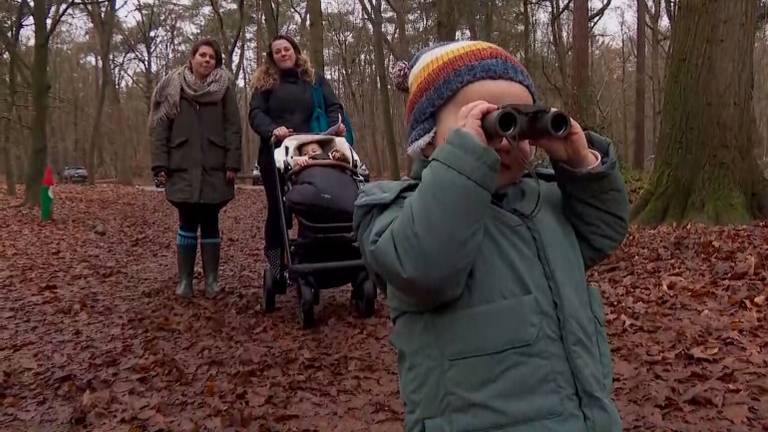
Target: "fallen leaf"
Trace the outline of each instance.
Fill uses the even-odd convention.
[[[718,346],[711,345],[707,346],[699,346],[692,349],[690,353],[695,359],[712,360],[713,356],[717,354],[720,348]]]
[[[749,407],[746,405],[731,405],[723,408],[724,416],[735,424],[740,425],[744,423],[749,415]]]
[[[208,383],[207,381],[205,388],[205,392],[206,396],[211,397],[215,396],[217,392],[217,387],[215,382],[209,381]]]

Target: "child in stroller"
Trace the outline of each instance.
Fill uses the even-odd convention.
[[[376,295],[376,288],[370,279],[362,261],[352,226],[354,203],[363,180],[357,170],[362,165],[359,158],[343,138],[320,135],[295,135],[286,139],[275,151],[276,164],[282,185],[280,192],[284,204],[282,222],[290,222],[292,215],[286,219],[285,214],[292,214],[298,223],[298,236],[290,238],[287,223],[282,224],[286,254],[288,279],[296,286],[299,299],[299,316],[304,327],[311,327],[314,322],[314,305],[319,304],[319,290],[352,284],[352,300],[358,314],[363,317],[369,317],[373,314]],[[264,311],[271,312],[275,307],[274,278],[265,271],[263,291]]]

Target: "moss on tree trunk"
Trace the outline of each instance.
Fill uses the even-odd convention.
[[[645,224],[692,221],[715,224],[746,223],[765,214],[764,200],[766,185],[758,166],[754,152],[757,134],[753,105],[753,52],[757,2],[722,0],[682,0],[675,20],[669,66],[667,75],[656,166],[649,184],[633,210],[633,220]]]

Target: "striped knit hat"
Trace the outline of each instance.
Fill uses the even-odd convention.
[[[422,149],[433,139],[435,132],[437,111],[462,88],[476,81],[502,79],[516,82],[526,87],[536,101],[536,92],[531,78],[521,63],[512,55],[497,45],[480,41],[461,41],[438,44],[425,49],[416,54],[410,63],[400,62],[394,64],[390,71],[396,88],[409,93],[406,109],[406,119],[409,135],[407,153],[414,158],[420,156]]]

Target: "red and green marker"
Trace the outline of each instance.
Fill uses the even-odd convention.
[[[41,220],[45,221],[52,219],[53,203],[53,192],[52,187],[54,184],[53,173],[50,166],[47,166],[45,170],[40,193]]]

